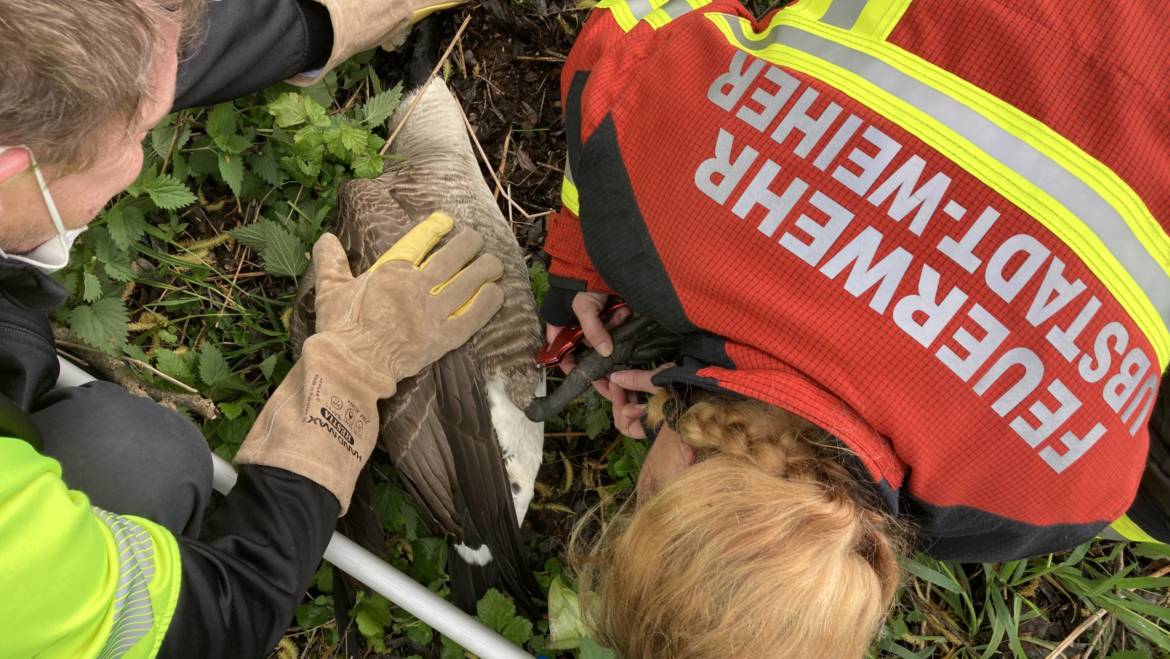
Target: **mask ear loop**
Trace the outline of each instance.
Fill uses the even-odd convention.
[[[57,232],[59,241],[65,253],[69,251],[69,246],[66,241],[66,230],[61,216],[50,191],[46,180],[34,154],[30,149],[24,147],[30,158],[33,171],[41,191],[43,199]]]

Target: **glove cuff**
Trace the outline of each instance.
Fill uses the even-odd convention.
[[[295,365],[261,413],[235,458],[236,464],[257,464],[284,469],[308,478],[332,492],[339,502],[341,515],[345,515],[359,473],[366,463],[375,445],[379,427],[377,404],[380,392],[374,392],[368,381],[347,362],[332,354],[330,342],[309,343],[301,360]]]

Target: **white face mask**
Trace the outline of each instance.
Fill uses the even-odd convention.
[[[72,230],[65,229],[62,219],[48,187],[47,183],[32,151],[26,147],[0,147],[0,155],[11,148],[24,148],[29,154],[33,171],[38,183],[44,201],[57,233],[57,237],[46,242],[25,254],[8,254],[0,248],[0,256],[29,264],[46,273],[53,273],[63,268],[68,264],[70,251],[77,238],[85,231],[85,227]]]

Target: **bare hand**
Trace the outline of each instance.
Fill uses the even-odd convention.
[[[609,330],[620,325],[628,319],[631,313],[628,308],[623,308],[614,313],[608,323],[603,323],[600,316],[609,298],[608,294],[595,292],[579,292],[574,296],[571,307],[584,334],[586,343],[600,354],[606,357],[613,353],[614,345]],[[559,367],[566,375],[576,367],[576,362],[572,354],[568,354],[561,360]],[[593,380],[593,387],[601,394],[608,397],[609,385],[606,379]],[[546,339],[551,342],[557,337],[563,327],[549,324],[546,329]]]

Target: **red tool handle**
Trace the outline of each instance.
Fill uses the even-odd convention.
[[[584,340],[584,330],[579,326],[566,326],[559,332],[555,338],[544,345],[535,355],[535,360],[538,365],[545,367],[557,366],[564,358],[583,344]],[[608,322],[617,311],[628,306],[624,301],[618,298],[613,298],[602,311],[601,318],[603,322]]]

